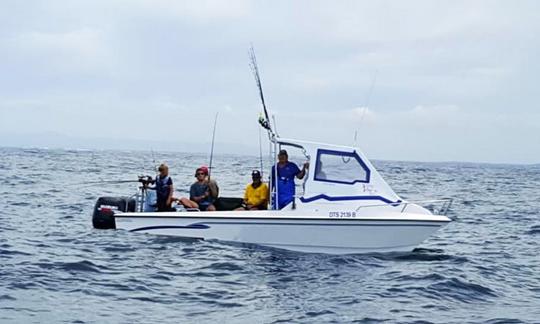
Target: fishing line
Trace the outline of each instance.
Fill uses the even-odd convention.
[[[377,78],[378,70],[375,70],[375,73],[372,79],[372,81],[369,89],[366,96],[365,105],[360,109],[362,109],[360,118],[359,125],[362,124],[362,123],[369,108],[370,102],[376,82]],[[357,147],[357,142],[358,130],[355,130],[353,145],[353,147]],[[342,158],[343,162],[348,163],[350,159],[346,161],[342,156]]]
[[[157,166],[154,152],[153,148],[151,148],[152,160],[152,171],[157,172],[158,166]]]
[[[362,110],[362,113],[361,118],[359,123],[363,123],[362,122],[369,107],[370,102],[374,88],[376,82],[378,71],[379,70],[376,70],[369,89],[367,94],[365,104]]]
[[[263,179],[264,172],[263,171],[263,163],[262,148],[261,129],[260,127],[258,128],[259,132],[259,142],[260,164],[260,168],[261,178]]]
[[[216,129],[219,112],[216,112],[214,124],[213,129],[212,141],[211,146],[210,158],[209,165],[208,178],[209,180],[211,175],[212,169],[213,158],[215,139]]]

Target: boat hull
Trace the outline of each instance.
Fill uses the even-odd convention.
[[[239,213],[186,213],[122,213],[115,216],[116,228],[135,232],[234,242],[248,243],[301,252],[339,254],[410,251],[451,220],[444,216],[400,214],[386,217],[362,218],[337,218],[300,216],[275,216],[270,212],[250,212],[251,216],[238,216]]]

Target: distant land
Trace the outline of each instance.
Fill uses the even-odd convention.
[[[100,138],[74,137],[52,132],[26,134],[0,133],[0,146],[9,147],[34,148],[67,149],[110,150],[128,150],[184,152],[197,153],[209,153],[211,149],[211,142],[199,143],[168,141],[160,141],[140,139],[110,138]],[[242,144],[220,142],[218,137],[213,148],[216,154],[223,154],[227,153],[258,156],[259,152],[259,147],[252,147]]]

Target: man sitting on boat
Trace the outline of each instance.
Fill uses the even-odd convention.
[[[207,167],[203,166],[196,170],[195,176],[197,181],[191,185],[190,190],[190,199],[182,198],[181,203],[187,208],[196,208],[202,211],[215,211],[216,209],[214,203],[217,197],[219,190],[215,181],[212,183],[213,180],[208,179],[209,172]]]
[[[278,199],[277,209],[282,209],[294,200],[295,192],[295,183],[294,181],[295,177],[299,179],[303,179],[309,166],[309,162],[304,163],[302,170],[294,163],[288,161],[288,154],[286,150],[280,150],[278,157],[278,163],[272,167],[272,188],[274,189],[276,185],[276,167],[277,169],[277,201]],[[276,209],[276,199],[273,199],[273,209]]]
[[[261,181],[261,174],[259,170],[254,170],[252,173],[252,178],[253,182],[247,185],[245,191],[244,199],[242,207],[235,210],[266,210],[268,203],[268,187],[265,183]]]
[[[173,186],[173,182],[169,174],[169,167],[165,164],[161,164],[158,169],[159,174],[154,181],[156,193],[157,201],[156,207],[158,212],[175,211],[171,206],[173,201],[173,194],[174,190]]]

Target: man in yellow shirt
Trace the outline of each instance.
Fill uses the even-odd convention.
[[[253,182],[247,185],[245,190],[244,201],[243,207],[242,207],[237,210],[266,210],[268,205],[269,192],[268,187],[265,183],[261,181],[261,176],[260,171],[254,170],[252,173],[252,178]]]

